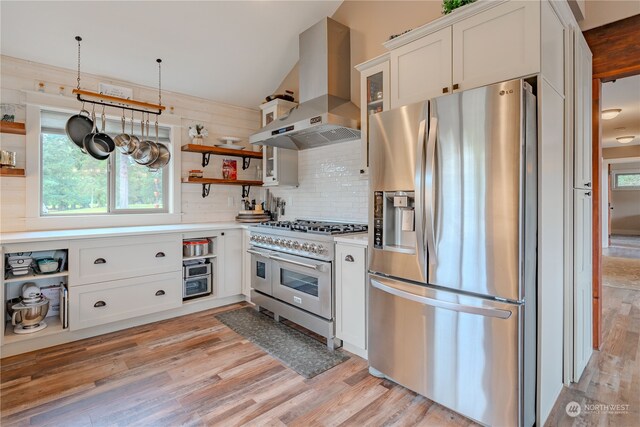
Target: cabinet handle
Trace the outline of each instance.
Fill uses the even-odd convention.
[[[165,295],[165,291],[163,290],[159,290],[154,294],[157,296],[161,296]]]
[[[106,264],[106,260],[103,258],[99,258],[94,261],[94,264]]]
[[[107,305],[105,301],[99,301],[94,304],[95,309],[96,308],[105,307]]]
[[[442,87],[442,93],[446,93],[445,94],[449,92],[449,88],[448,87],[444,87],[443,89]]]
[[[354,259],[352,255],[348,255],[345,257],[345,261],[348,262],[354,262]]]
[[[154,256],[157,258],[165,257],[165,253],[163,252],[159,252]]]
[[[585,188],[586,187],[590,188],[591,186],[591,182],[589,182],[585,184]]]
[[[459,83],[458,85],[457,83],[453,85],[453,90],[458,90],[459,88]]]
[[[591,192],[586,192],[585,195],[586,197],[590,197],[591,196]]]

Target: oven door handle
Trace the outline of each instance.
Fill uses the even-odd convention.
[[[258,251],[250,249],[246,249],[247,253],[248,253],[261,256],[266,258],[270,258],[270,257],[269,253],[265,252]]]
[[[270,255],[269,258],[273,260],[288,263],[299,266],[312,269],[319,270],[321,271],[322,266],[324,265],[312,264],[306,263],[279,257],[274,255]]]

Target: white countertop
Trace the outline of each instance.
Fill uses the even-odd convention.
[[[223,230],[247,228],[248,224],[244,224],[233,222],[212,222],[213,223],[178,224],[143,226],[98,228],[59,230],[33,231],[6,233],[0,234],[0,245],[19,243],[39,242],[46,241],[83,239],[101,237],[111,237],[137,235],[174,233],[215,230]]]
[[[364,246],[368,246],[368,233],[358,233],[356,234],[341,235],[333,237],[336,243],[342,243],[356,245]]]

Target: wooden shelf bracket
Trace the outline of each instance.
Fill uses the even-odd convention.
[[[202,198],[205,198],[209,196],[210,192],[211,184],[202,184]]]

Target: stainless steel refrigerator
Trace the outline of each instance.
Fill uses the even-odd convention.
[[[371,372],[386,377],[482,424],[496,426],[529,426],[535,423],[536,333],[536,284],[537,136],[536,99],[529,84],[522,80],[515,80],[440,97],[373,115],[370,124],[370,182],[373,200],[369,216],[369,360]]]

